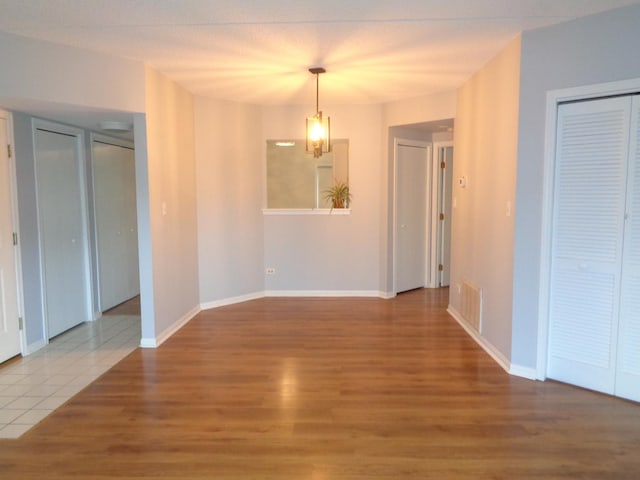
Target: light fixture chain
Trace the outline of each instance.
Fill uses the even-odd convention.
[[[319,73],[317,73],[316,76],[316,113],[320,112],[319,111]]]

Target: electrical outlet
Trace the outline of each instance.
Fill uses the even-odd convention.
[[[268,267],[265,269],[265,273],[268,275],[274,275],[276,271],[275,268],[271,267]]]

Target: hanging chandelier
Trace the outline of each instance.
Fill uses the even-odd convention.
[[[309,72],[316,75],[316,111],[315,115],[306,119],[306,153],[313,153],[315,159],[319,157],[324,153],[331,152],[330,133],[330,117],[323,117],[322,113],[319,109],[319,75],[326,72],[325,68],[319,67],[309,68]]]

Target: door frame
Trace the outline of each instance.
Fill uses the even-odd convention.
[[[43,329],[44,335],[44,346],[50,342],[49,323],[47,316],[45,265],[44,252],[44,240],[42,235],[43,229],[39,198],[37,153],[35,148],[36,142],[36,131],[40,129],[68,136],[75,137],[75,148],[77,157],[78,177],[81,199],[81,221],[83,260],[83,264],[85,279],[86,318],[90,321],[95,319],[93,313],[93,294],[91,280],[91,273],[92,269],[89,244],[87,177],[84,130],[51,121],[33,118],[31,123],[32,129],[32,140],[34,148],[34,173],[36,185],[35,191],[36,197],[36,213],[38,229],[38,250],[40,274],[40,287]]]
[[[425,287],[430,286],[432,279],[430,264],[433,264],[436,253],[433,236],[435,216],[433,212],[435,198],[436,207],[437,209],[437,191],[435,196],[433,186],[434,177],[433,170],[433,150],[431,142],[394,137],[393,162],[393,193],[392,197],[393,201],[392,250],[393,271],[392,290],[394,296],[397,295],[397,247],[398,243],[397,234],[398,219],[397,204],[398,176],[398,150],[401,145],[420,148],[425,148],[427,156],[426,161],[427,178],[425,180],[426,187],[425,210],[427,214],[425,221],[426,230],[425,235]]]
[[[19,220],[17,185],[16,156],[13,121],[13,116],[11,112],[0,108],[0,117],[5,119],[7,127],[7,141],[12,154],[9,160],[9,171],[10,205],[12,221],[12,227],[17,236],[18,240],[14,248],[15,274],[17,298],[16,299],[19,318],[22,319],[22,327],[19,331],[21,355],[26,355],[28,350],[26,335],[26,328],[24,310],[23,277],[22,266],[21,243],[21,236]]]
[[[553,224],[553,200],[554,194],[557,121],[557,112],[559,104],[564,102],[582,100],[590,100],[609,96],[631,94],[640,92],[640,78],[634,79],[547,91],[546,101],[545,140],[544,150],[542,204],[542,215],[538,304],[538,324],[536,374],[536,379],[544,381],[547,377],[548,352],[549,340],[549,319],[551,276],[551,263]]]
[[[446,174],[443,176],[439,164],[440,160],[439,153],[441,148],[454,147],[454,143],[452,140],[433,142],[433,153],[434,157],[433,166],[434,183],[437,188],[437,201],[434,207],[437,210],[441,200],[445,210],[447,210],[446,205],[448,202],[450,211],[452,212],[452,196],[450,195],[447,199],[444,195],[446,191],[441,184],[440,179],[442,174],[442,183],[446,182]],[[442,286],[442,272],[438,270],[438,259],[444,250],[444,241],[443,236],[444,234],[442,222],[437,222],[437,228],[435,244],[436,255],[433,266],[433,274],[432,278],[435,278],[434,288]],[[453,165],[447,165],[450,170],[453,176]],[[440,211],[435,211],[434,215],[439,215]],[[447,220],[451,223],[451,217]]]

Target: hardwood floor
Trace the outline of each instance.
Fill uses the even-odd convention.
[[[138,295],[104,312],[103,311],[103,315],[140,315],[141,311],[140,303],[140,299],[139,295]]]
[[[373,299],[268,298],[203,312],[157,350],[137,350],[18,440],[0,440],[0,478],[5,479],[105,479],[109,478],[341,480],[355,479],[638,479],[640,474],[640,405],[553,382],[535,382],[509,376],[486,355],[445,312],[447,290],[419,290],[389,300]]]

